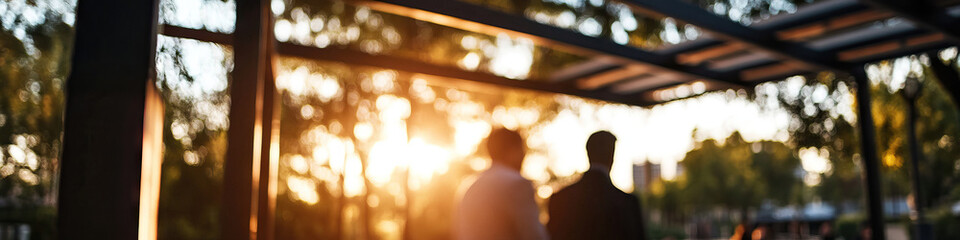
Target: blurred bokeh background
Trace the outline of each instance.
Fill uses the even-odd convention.
[[[272,62],[280,101],[280,155],[276,215],[276,239],[448,239],[456,194],[490,163],[482,142],[492,128],[503,127],[520,131],[529,151],[521,174],[535,182],[538,202],[543,205],[554,192],[575,181],[588,168],[584,146],[587,136],[596,130],[609,130],[619,138],[611,180],[622,190],[641,197],[651,238],[726,238],[742,220],[770,225],[776,233],[802,232],[817,235],[820,223],[832,224],[843,238],[854,239],[866,217],[853,78],[827,72],[795,76],[759,85],[751,89],[707,91],[701,82],[657,92],[659,100],[675,100],[651,107],[638,107],[566,95],[504,87],[394,70],[279,56]],[[66,77],[69,72],[76,0],[0,0],[0,229],[0,239],[14,239],[13,232],[34,239],[55,239],[56,200]],[[958,48],[947,48],[934,55],[914,55],[868,64],[881,167],[887,225],[910,232],[911,209],[924,208],[938,239],[960,239],[960,187],[960,117],[957,106],[931,73],[930,64],[939,62],[958,70]],[[157,41],[157,84],[166,105],[158,239],[219,239],[220,202],[226,146],[234,49],[225,45],[159,35]],[[349,49],[489,73],[521,81],[540,79],[587,58],[503,34],[494,36],[437,25],[333,0],[271,0],[276,41],[318,48]],[[462,0],[641,49],[656,49],[697,39],[703,34],[695,27],[667,18],[644,16],[613,0]],[[160,24],[231,34],[236,20],[234,0],[160,0]],[[696,0],[698,5],[745,25],[779,14],[788,14],[813,0]],[[924,162],[919,168],[924,203],[913,207],[907,132],[907,101],[900,95],[909,80],[923,85],[916,101],[917,135]]]

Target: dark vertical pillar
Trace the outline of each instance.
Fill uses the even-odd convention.
[[[917,137],[916,125],[917,119],[916,103],[920,90],[915,88],[923,83],[918,83],[916,79],[907,79],[908,83],[913,82],[915,92],[903,94],[907,109],[907,139],[909,146],[909,150],[911,158],[911,174],[914,199],[913,197],[914,208],[916,215],[914,236],[916,240],[927,240],[927,233],[924,229],[926,225],[925,222],[924,200],[921,186],[922,186],[920,174],[920,165],[923,160],[923,155],[921,151]],[[912,91],[909,86],[902,91]]]
[[[266,72],[268,64],[267,57],[269,35],[267,28],[270,15],[268,0],[239,0],[236,6],[236,23],[233,46],[235,67],[232,75],[230,121],[231,125],[228,134],[227,157],[224,164],[224,191],[221,223],[222,239],[257,239],[260,191],[261,161],[269,159],[269,140],[271,136],[272,113],[265,114],[264,110],[270,108],[273,95],[272,82],[267,82]]]
[[[860,65],[851,69],[851,73],[855,79],[857,91],[856,96],[858,111],[858,119],[860,127],[861,156],[864,175],[863,179],[867,189],[867,202],[869,222],[872,232],[872,239],[885,239],[884,216],[879,167],[879,162],[875,129],[872,113],[872,107],[870,89],[870,84],[865,71],[865,66]]]
[[[155,77],[154,66],[158,1],[154,0],[136,1],[120,0],[78,1],[75,42],[71,73],[67,82],[67,95],[58,215],[58,234],[61,239],[137,239],[142,155],[143,151],[146,89],[148,82]]]

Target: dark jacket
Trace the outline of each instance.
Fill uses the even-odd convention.
[[[622,192],[613,185],[608,175],[600,171],[591,169],[584,173],[581,179],[572,185],[557,192],[549,199],[549,220],[547,228],[553,240],[576,239],[646,239],[641,212],[638,199],[633,195]]]

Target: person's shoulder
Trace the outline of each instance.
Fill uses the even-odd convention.
[[[632,200],[636,200],[639,198],[633,194],[627,193],[620,191],[621,196],[623,196],[625,198]]]
[[[621,199],[630,203],[635,203],[639,204],[639,198],[636,196],[632,194],[626,193],[618,189],[617,188],[616,195]]]
[[[562,188],[551,195],[551,199],[574,199],[583,198],[589,196],[585,196],[587,188],[588,190],[592,186],[586,186],[585,182],[579,181],[573,183]]]
[[[504,184],[509,186],[512,188],[516,187],[517,188],[528,188],[532,189],[533,187],[533,182],[519,175],[515,175],[517,176],[512,176],[501,178],[500,180]]]

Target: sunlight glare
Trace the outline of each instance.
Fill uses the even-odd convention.
[[[303,202],[311,205],[316,203],[320,200],[318,194],[315,189],[316,183],[312,179],[304,178],[293,176],[288,176],[286,180],[288,188],[293,192],[295,197]]]
[[[454,124],[454,136],[455,150],[458,155],[462,157],[467,156],[476,152],[478,146],[487,136],[490,132],[492,128],[490,124],[484,121],[460,121]]]
[[[515,40],[511,39],[507,34],[498,34],[496,41],[496,54],[491,56],[490,65],[490,71],[497,75],[512,79],[524,79],[529,75],[530,69],[533,63],[533,55],[534,45],[532,40],[524,38],[519,38]]]
[[[353,153],[346,160],[346,165],[344,169],[344,178],[343,182],[344,188],[344,195],[348,197],[355,197],[360,195],[364,193],[365,188],[364,183],[364,179],[362,175],[362,164],[359,156]]]
[[[820,180],[818,175],[830,172],[832,169],[832,165],[829,159],[829,152],[826,148],[820,149],[813,147],[806,148],[801,148],[798,153],[801,161],[802,168],[807,172],[804,178],[804,182],[811,186],[819,184]]]

